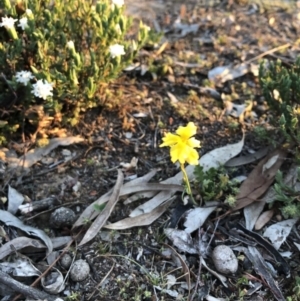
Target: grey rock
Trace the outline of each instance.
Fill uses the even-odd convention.
[[[233,274],[237,271],[238,267],[238,261],[234,253],[231,249],[231,248],[225,245],[218,245],[213,251],[212,255],[212,259],[216,268],[217,271],[224,274]]]
[[[50,223],[53,227],[58,229],[60,228],[73,226],[74,222],[75,222],[76,216],[73,210],[69,208],[63,207],[61,207],[52,212],[50,219]]]
[[[76,260],[73,265],[70,271],[70,277],[73,281],[78,282],[85,280],[88,276],[90,272],[90,268],[88,264],[85,260]]]

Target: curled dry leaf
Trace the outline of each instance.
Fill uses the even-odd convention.
[[[45,291],[51,294],[57,294],[63,291],[65,287],[64,280],[64,278],[62,274],[59,270],[52,266],[51,273],[49,273],[45,276],[41,278],[41,283]]]
[[[29,235],[38,237],[39,238],[44,242],[48,249],[48,253],[51,253],[53,249],[53,245],[51,239],[47,236],[45,232],[39,229],[26,225],[20,220],[16,217],[7,211],[1,210],[0,211],[0,220],[8,226],[12,226],[17,228],[25,232]]]
[[[30,247],[42,249],[46,246],[39,241],[31,238],[25,237],[18,237],[6,243],[0,247],[0,260],[1,260],[12,253],[16,252],[15,251],[15,250],[19,250],[26,247]]]

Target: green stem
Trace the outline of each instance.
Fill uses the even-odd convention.
[[[191,198],[194,205],[198,205],[195,200],[192,193],[189,180],[185,169],[184,164],[180,164],[181,170],[183,174],[183,178],[187,186],[187,193]]]

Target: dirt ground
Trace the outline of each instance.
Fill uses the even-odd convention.
[[[264,144],[253,130],[256,125],[265,125],[268,113],[259,88],[258,77],[249,71],[243,76],[224,82],[213,82],[208,80],[208,72],[218,66],[236,65],[244,62],[258,64],[261,58],[272,60],[281,59],[286,66],[291,66],[300,50],[298,44],[300,26],[300,17],[296,11],[260,10],[259,6],[224,1],[218,5],[206,8],[193,2],[182,3],[154,3],[141,13],[139,6],[129,6],[128,12],[143,19],[151,28],[158,27],[165,32],[162,43],[141,52],[138,62],[146,65],[152,60],[151,69],[143,76],[140,70],[127,71],[110,87],[115,90],[121,89],[124,96],[123,103],[112,111],[106,109],[89,111],[80,125],[68,129],[69,135],[80,135],[86,139],[84,143],[55,149],[48,157],[55,166],[50,169],[47,162],[42,161],[32,167],[29,173],[23,176],[9,175],[2,176],[1,197],[6,197],[8,184],[33,201],[54,197],[54,202],[49,208],[22,217],[24,222],[43,230],[51,237],[74,235],[80,231],[71,232],[70,227],[54,229],[49,221],[52,211],[62,206],[73,209],[77,218],[85,208],[114,186],[117,178],[117,168],[123,163],[130,163],[133,157],[139,158],[137,166],[125,172],[125,181],[135,176],[142,176],[155,168],[161,169],[151,181],[157,182],[175,175],[179,170],[170,161],[168,149],[158,148],[164,133],[175,131],[179,125],[192,121],[197,125],[198,131],[196,136],[201,142],[201,155],[218,147],[241,140],[243,127],[246,137],[243,152],[259,150]],[[165,236],[163,230],[172,215],[173,209],[182,203],[179,195],[165,214],[149,226],[117,231],[103,230],[89,243],[81,247],[76,247],[84,233],[85,227],[67,252],[73,258],[86,260],[91,268],[87,278],[79,283],[67,277],[65,290],[58,296],[72,300],[100,300],[104,301],[121,300],[192,300],[186,288],[186,274],[168,250],[171,243]],[[204,268],[199,274],[199,259],[197,255],[189,255],[177,251],[182,255],[190,272],[192,283],[199,283],[193,300],[203,300],[209,291],[218,300],[275,300],[267,284],[240,258],[237,274],[228,275],[228,287],[224,287],[216,277]],[[224,113],[224,100],[205,94],[201,88],[206,86],[215,90],[223,97],[239,105],[252,100],[255,118],[247,118],[243,121]],[[294,281],[299,272],[299,250],[288,262],[292,269],[291,278],[277,277],[278,284],[285,297],[293,295]],[[127,217],[137,203],[124,205],[119,201],[109,218],[110,223]],[[249,286],[247,281],[260,282],[263,286],[252,295],[246,296]],[[176,284],[171,288],[179,294],[172,297],[168,287],[169,281],[168,275],[176,276]],[[25,253],[35,262],[42,259],[45,252]],[[212,245],[218,240],[231,243],[227,236],[218,231]],[[67,149],[74,157],[66,163],[59,164]],[[196,30],[185,34],[186,25],[198,25]],[[256,163],[242,168],[246,176]],[[239,221],[244,218],[241,211],[231,217]],[[204,227],[205,231],[214,224],[214,220],[208,220]],[[66,276],[68,270],[57,264],[58,269]],[[78,190],[72,189],[76,183],[81,183]],[[213,269],[213,262],[209,258],[207,264]],[[21,145],[20,141],[10,141],[11,148],[14,143]],[[6,227],[6,231],[12,235],[18,235]],[[175,27],[180,17],[182,27]],[[285,250],[290,248],[295,251],[289,243]]]

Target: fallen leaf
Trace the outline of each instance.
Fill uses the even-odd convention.
[[[279,222],[268,227],[263,234],[263,236],[269,239],[272,243],[275,249],[278,250],[280,247],[285,241],[288,236],[289,235],[292,228],[298,220],[297,218],[293,218],[295,219],[290,219]]]
[[[272,148],[270,147],[264,147],[252,154],[251,153],[246,155],[233,158],[226,162],[225,165],[227,167],[235,167],[245,165],[256,161],[266,156],[270,150]]]
[[[190,271],[186,263],[182,257],[173,247],[168,245],[169,244],[164,244],[167,248],[171,249],[172,253],[178,258],[181,264],[187,284],[188,292],[189,290],[188,297],[190,294],[191,286],[191,282]],[[189,299],[190,298],[186,299],[189,300]]]
[[[227,81],[235,79],[244,75],[250,72],[255,73],[257,68],[256,69],[256,65],[244,63],[234,66],[230,65],[224,66],[219,66],[214,68],[208,72],[208,76],[209,80],[216,81],[214,82],[224,83]]]
[[[258,218],[263,210],[265,205],[265,203],[264,201],[260,201],[258,202],[254,202],[251,204],[245,207],[243,211],[244,212],[245,222],[245,228],[251,231],[254,227],[255,223],[257,222]]]
[[[275,212],[274,209],[272,209],[264,212],[260,215],[255,224],[255,230],[259,230],[263,228],[272,218]]]
[[[85,138],[73,136],[75,137],[72,137],[54,138],[49,140],[49,144],[47,146],[39,148],[32,150],[23,156],[13,162],[12,161],[9,165],[10,168],[23,168],[27,169],[31,167],[32,165],[41,160],[44,156],[48,155],[51,151],[59,146],[66,146],[71,144],[83,142]]]
[[[184,225],[186,233],[191,233],[198,229],[202,226],[209,215],[214,211],[218,204],[218,202],[207,202],[204,207],[199,207],[189,210],[186,214]]]
[[[255,247],[249,246],[248,245],[248,250],[246,250],[245,254],[251,262],[256,273],[261,276],[264,281],[268,286],[273,294],[276,300],[281,301],[285,301],[285,299],[280,288],[278,286],[276,282],[269,271],[269,268],[265,262],[265,261],[259,252]]]
[[[32,247],[37,249],[41,248],[42,249],[46,248],[44,244],[43,244],[39,241],[31,238],[25,237],[18,237],[6,243],[0,247],[0,260],[1,260],[12,253],[26,247]]]
[[[259,163],[250,174],[246,180],[242,184],[239,192],[236,198],[236,204],[234,208],[230,210],[225,214],[227,214],[245,207],[258,200],[266,191],[270,186],[274,180],[276,174],[285,159],[287,152],[282,149],[276,149]],[[278,155],[277,160],[270,168],[264,171],[263,169],[265,164],[272,158]]]
[[[29,235],[38,237],[39,238],[44,242],[48,249],[48,253],[51,253],[53,249],[53,245],[51,239],[47,236],[45,232],[39,229],[26,225],[20,220],[16,217],[7,211],[1,210],[0,211],[0,220],[8,226],[12,226],[17,228],[25,232]]]
[[[120,221],[110,224],[105,225],[104,227],[110,229],[117,230],[128,229],[133,227],[142,226],[147,226],[151,224],[161,216],[168,208],[171,204],[175,198],[172,198],[163,204],[159,206],[152,211],[148,213],[133,217],[126,218]]]
[[[87,207],[82,213],[73,226],[73,229],[84,224],[86,219],[91,219],[91,218],[95,213],[95,205],[101,205],[108,201],[110,196],[112,192],[112,189],[107,192],[107,193],[103,195],[94,202]],[[157,170],[155,169],[142,177],[133,180],[123,185],[124,189],[126,187],[138,186],[142,183],[146,183],[149,182],[152,177],[156,174]]]
[[[28,258],[24,257],[20,257],[11,262],[4,262],[0,263],[0,268],[2,272],[5,272],[10,275],[18,277],[26,277],[39,276],[41,273],[31,262]]]
[[[79,246],[80,246],[88,242],[94,238],[100,230],[105,224],[112,212],[115,206],[119,199],[120,191],[123,184],[124,176],[121,170],[118,170],[118,177],[111,196],[105,207],[98,216],[87,231],[80,243]]]
[[[190,254],[199,254],[198,250],[195,246],[195,244],[190,234],[183,230],[176,229],[170,228],[165,228],[164,231],[165,235],[171,240],[174,246],[182,252],[186,252]]]

